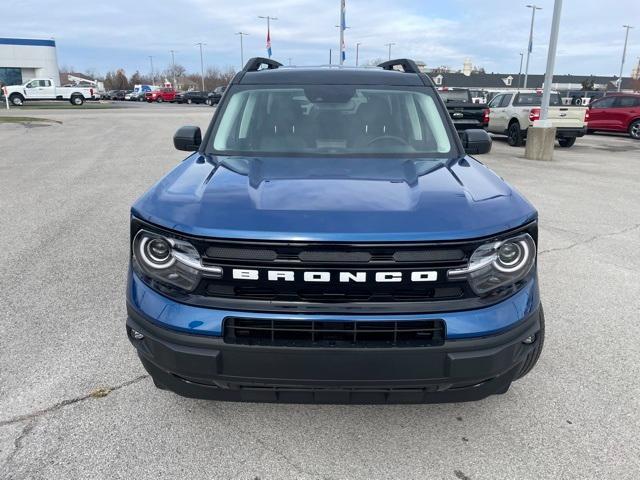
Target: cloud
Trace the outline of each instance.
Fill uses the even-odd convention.
[[[81,69],[91,68],[103,72],[123,65],[127,71],[149,71],[149,55],[154,56],[154,64],[161,69],[169,65],[169,49],[177,50],[176,60],[192,71],[199,71],[199,53],[194,43],[206,41],[205,58],[207,66],[240,66],[239,39],[234,33],[240,30],[249,34],[244,39],[245,57],[265,54],[266,25],[257,15],[270,15],[278,17],[271,27],[274,58],[299,64],[326,64],[331,48],[337,59],[339,0],[272,0],[265,2],[246,0],[225,1],[219,0],[131,1],[117,0],[87,4],[83,8],[69,9],[68,2],[37,0],[9,0],[4,10],[24,12],[5,27],[4,36],[56,37],[60,62]],[[393,42],[393,56],[411,57],[426,62],[428,66],[446,65],[459,69],[467,56],[488,71],[518,72],[520,51],[526,51],[531,11],[522,3],[509,0],[451,0],[447,2],[427,0],[347,0],[347,32],[348,64],[354,61],[356,42],[361,43],[360,58],[362,62],[387,56],[386,43]],[[599,2],[565,0],[556,67],[557,73],[576,73],[612,74],[618,71],[624,37],[623,24],[638,18],[637,0],[618,0],[613,8],[607,8]],[[533,51],[530,72],[540,73],[544,71],[553,4],[552,0],[538,0],[543,9],[537,13]],[[627,75],[640,54],[640,21],[636,21],[637,28],[631,31],[626,67]]]

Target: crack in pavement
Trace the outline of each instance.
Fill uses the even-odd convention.
[[[564,247],[559,247],[541,250],[537,253],[540,255],[547,253],[568,250],[574,248],[578,246],[587,244],[597,240],[603,238],[625,234],[637,229],[640,228],[640,223],[621,230],[613,232],[605,233],[598,235],[593,236],[586,239],[582,241],[576,242]]]
[[[14,443],[14,448],[9,454],[3,463],[1,471],[6,471],[7,466],[14,460],[12,459],[16,456],[23,446],[23,441],[28,434],[35,428],[37,422],[37,418],[33,418],[24,426],[20,434],[15,438]]]
[[[32,420],[52,412],[57,411],[67,406],[93,398],[100,398],[106,395],[95,396],[93,391],[91,393],[69,399],[64,400],[44,409],[39,410],[26,414],[17,416],[6,420],[0,421],[0,427],[9,425],[28,420]],[[108,392],[110,393],[139,382],[149,377],[149,375],[145,374],[134,378],[113,387],[108,387]]]

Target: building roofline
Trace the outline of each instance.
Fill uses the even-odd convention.
[[[28,46],[41,46],[56,47],[55,40],[51,39],[34,39],[18,38],[14,38],[0,37],[0,45]]]

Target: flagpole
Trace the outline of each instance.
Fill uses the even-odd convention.
[[[344,32],[346,27],[345,12],[346,7],[345,0],[341,0],[340,9],[340,41],[339,45],[340,59],[340,65],[343,65],[346,57],[344,36]]]
[[[278,20],[278,18],[277,17],[265,16],[258,16],[258,18],[267,20],[267,46],[266,44],[268,56],[270,59],[272,55],[271,43],[270,34],[270,21],[273,20]]]

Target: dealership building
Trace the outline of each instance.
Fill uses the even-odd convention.
[[[51,78],[57,86],[60,81],[55,41],[51,39],[39,39],[5,38],[0,37],[0,85],[15,85],[22,84],[34,78]]]

